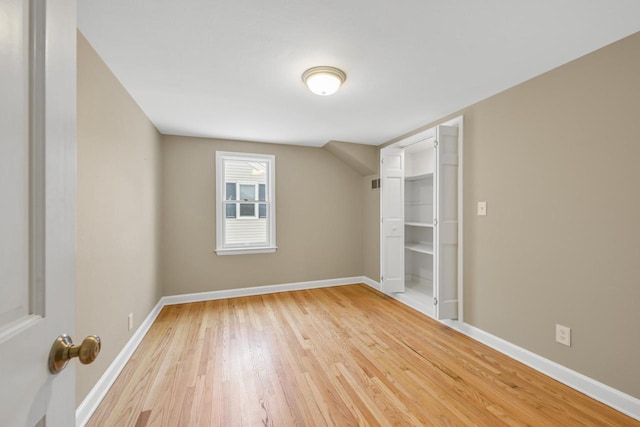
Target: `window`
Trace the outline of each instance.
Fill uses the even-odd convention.
[[[220,255],[274,252],[276,248],[275,241],[275,156],[269,155],[223,152],[216,152],[216,252]]]

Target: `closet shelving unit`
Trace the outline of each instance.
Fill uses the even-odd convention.
[[[433,298],[434,229],[434,202],[433,198],[434,170],[433,164],[434,152],[433,144],[426,141],[421,143],[417,143],[405,149],[404,198],[404,211],[405,285],[405,292],[409,295],[413,295],[415,299],[422,299],[427,304],[431,302]]]
[[[452,319],[459,318],[461,303],[461,238],[462,234],[461,217],[461,175],[462,117],[445,125],[441,125],[399,141],[381,150],[381,289],[415,308],[439,319]]]

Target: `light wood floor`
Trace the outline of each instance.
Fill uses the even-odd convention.
[[[563,385],[435,321],[364,285],[347,286],[179,305],[166,306],[90,421],[89,426],[268,426],[319,425],[352,426],[358,425],[609,426],[640,426],[638,422]]]

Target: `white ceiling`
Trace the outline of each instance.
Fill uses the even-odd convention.
[[[161,133],[316,146],[333,140],[377,145],[640,30],[640,0],[631,0],[253,0],[79,0],[79,28]],[[347,73],[347,81],[338,93],[327,98],[311,94],[301,82],[302,71],[317,65],[337,66]]]

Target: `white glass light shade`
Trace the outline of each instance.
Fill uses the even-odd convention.
[[[314,67],[307,70],[302,74],[302,79],[308,87],[311,92],[323,96],[327,96],[335,93],[346,79],[346,74],[342,71],[333,67],[322,66],[320,67]]]

